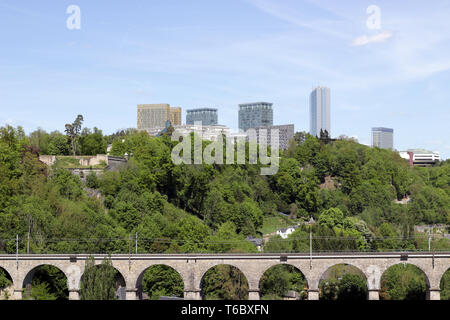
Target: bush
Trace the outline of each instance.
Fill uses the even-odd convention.
[[[99,186],[99,181],[97,176],[95,172],[91,172],[87,175],[86,180],[86,185],[88,188],[97,189],[98,189],[100,185]]]

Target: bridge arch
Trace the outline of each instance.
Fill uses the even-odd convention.
[[[5,293],[9,296],[13,296],[14,294],[14,284],[13,279],[10,273],[4,268],[0,266],[0,298],[1,300]]]
[[[259,291],[260,296],[263,297],[266,292],[264,285],[264,281],[285,281],[285,279],[277,279],[277,275],[284,273],[286,276],[286,273],[290,273],[293,278],[295,276],[291,273],[298,273],[301,278],[295,279],[288,279],[288,281],[293,280],[297,280],[291,291],[295,291],[299,294],[296,296],[291,296],[288,298],[295,299],[300,299],[302,300],[307,298],[308,291],[309,285],[308,280],[304,272],[301,271],[299,267],[295,266],[294,264],[284,263],[278,263],[264,269],[260,277],[258,285]],[[274,279],[266,279],[267,273],[271,272],[275,272],[273,273]],[[280,291],[276,293],[281,293]]]
[[[309,277],[309,273],[304,271],[303,265],[300,265],[294,262],[290,263],[274,262],[275,263],[271,263],[266,266],[261,270],[259,275],[259,279],[270,269],[279,265],[289,265],[293,267],[299,271],[304,277],[309,287],[310,280]]]
[[[28,271],[23,279],[21,287],[30,290],[32,289],[32,282],[38,272],[38,277],[47,278],[47,281],[43,280],[49,285],[49,290],[55,290],[60,291],[57,298],[60,299],[69,299],[69,277],[62,267],[55,264],[49,263],[43,263],[34,266],[33,268]],[[62,287],[60,287],[61,283],[57,283],[58,279],[57,278],[61,276],[65,278],[65,285]],[[31,294],[31,292],[28,293]]]
[[[163,291],[170,292],[169,294],[178,296],[182,298],[185,288],[185,280],[180,272],[176,268],[176,266],[171,266],[170,263],[153,263],[140,272],[135,282],[137,290],[137,298],[141,301],[144,297],[144,278],[147,272],[152,272],[159,273],[155,275],[156,281],[161,280],[167,280],[167,276],[170,276],[171,272],[173,277],[169,280],[171,281],[165,285],[156,285]],[[181,284],[181,292],[176,292],[180,290],[170,290],[167,286],[175,286]]]
[[[207,292],[205,292],[205,286],[209,284],[209,277],[215,272],[221,273],[225,277],[229,276],[229,281],[233,282],[237,281],[237,291],[231,293],[235,298],[239,297],[242,299],[234,299],[230,297],[223,297],[224,300],[249,300],[250,282],[244,272],[245,268],[239,267],[235,264],[231,263],[217,263],[206,270],[202,272],[200,283],[199,285],[202,299],[206,299]],[[233,277],[237,277],[236,281]]]
[[[109,266],[106,266],[114,269],[115,273],[114,282],[115,287],[114,287],[116,298],[116,299],[121,300],[126,300],[127,298],[127,278],[124,276],[128,274],[126,273],[125,273],[119,268],[113,264]],[[86,272],[86,267],[85,267],[82,274],[80,276],[79,284],[80,294],[81,292],[82,285]],[[100,260],[95,260],[95,264],[92,268],[101,268],[104,266]]]
[[[331,276],[335,276],[339,279],[343,277],[348,274],[352,274],[357,275],[364,279],[364,291],[362,292],[360,291],[352,294],[360,295],[360,298],[364,297],[364,299],[368,299],[369,289],[369,284],[368,277],[364,270],[356,264],[347,262],[343,263],[337,263],[330,266],[321,274],[318,285],[323,289],[326,279]],[[337,299],[348,299],[348,295],[346,297],[344,292],[344,296]]]
[[[439,288],[440,290],[440,299],[443,300],[450,300],[450,268],[447,269],[447,270],[443,272],[442,276],[440,278]]]
[[[424,277],[426,286],[425,291],[423,298],[424,299],[430,299],[429,294],[430,287],[431,287],[429,274],[427,272],[427,268],[425,268],[418,263],[403,261],[405,262],[395,262],[388,265],[383,272],[380,278],[380,282],[379,286],[380,290],[380,299],[383,299],[382,288],[383,290],[383,283],[386,279],[385,278],[388,274],[389,270],[392,270],[392,268],[399,268],[403,265],[406,269],[409,265],[415,268],[420,271],[420,272]],[[417,300],[413,298],[412,298],[411,300]]]
[[[13,282],[14,282],[14,280],[12,276],[13,274],[9,269],[7,266],[0,265],[0,273],[3,272],[5,276]]]

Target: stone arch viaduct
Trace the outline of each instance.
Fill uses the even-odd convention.
[[[346,264],[354,266],[363,272],[367,280],[367,286],[370,300],[379,300],[380,278],[388,268],[396,264],[408,263],[417,266],[425,273],[427,280],[427,298],[433,300],[440,300],[440,281],[443,275],[450,267],[450,252],[433,253],[405,252],[395,253],[327,253],[310,255],[293,253],[287,254],[158,254],[108,255],[93,254],[96,264],[100,264],[106,257],[110,257],[113,265],[122,275],[126,284],[126,300],[134,300],[138,298],[138,290],[143,272],[152,265],[164,264],[171,267],[179,273],[184,282],[184,298],[190,300],[201,300],[201,284],[203,276],[208,270],[216,265],[225,264],[237,267],[246,276],[249,286],[249,300],[259,300],[259,282],[261,277],[270,267],[280,264],[290,264],[299,269],[304,275],[308,283],[308,300],[315,300],[319,299],[319,281],[328,269],[337,264]],[[6,270],[12,278],[14,289],[14,299],[22,299],[22,289],[31,279],[35,269],[42,265],[53,265],[65,273],[68,283],[69,299],[75,300],[79,299],[80,282],[85,266],[85,262],[92,255],[0,255],[0,267]]]

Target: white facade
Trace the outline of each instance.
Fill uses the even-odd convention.
[[[192,132],[194,132],[199,135],[201,135],[203,140],[215,141],[219,134],[224,134],[230,137],[230,130],[228,127],[221,125],[207,126],[203,125],[199,125],[193,124],[195,125],[187,125],[173,126],[173,128],[183,136],[188,135]],[[155,136],[165,128],[163,127],[156,127],[158,128],[146,129],[147,133],[151,136]]]
[[[277,230],[276,234],[281,236],[282,239],[287,239],[288,236],[294,232],[297,228],[297,226],[290,226],[292,227],[284,228]]]
[[[419,154],[414,153],[413,160],[415,162],[435,162],[440,161],[440,154],[437,152],[432,152],[428,153],[417,153]]]
[[[440,161],[441,160],[440,153],[436,151],[435,152],[429,151],[422,149],[409,149],[411,150],[404,151],[400,151],[399,153],[400,157],[401,157],[409,161],[413,164],[418,166],[423,165],[432,165]]]
[[[197,133],[199,135],[201,134],[203,140],[214,141],[218,138],[216,137],[221,134],[228,135],[230,134],[230,130],[228,127],[221,125],[206,126],[202,125],[198,125],[194,124],[195,125],[190,125],[174,126],[174,129],[181,133],[183,135],[187,135],[193,132]]]
[[[326,87],[317,87],[311,92],[310,97],[310,134],[319,138],[321,130],[328,132],[330,137],[331,137],[330,105],[330,89]]]

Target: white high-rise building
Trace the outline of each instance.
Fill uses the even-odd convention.
[[[376,147],[384,149],[389,149],[393,150],[393,137],[394,131],[392,128],[376,127],[372,129],[372,147]]]
[[[320,137],[320,130],[327,131],[331,138],[330,112],[330,89],[326,87],[317,87],[311,92],[310,97],[310,134],[314,136]]]

